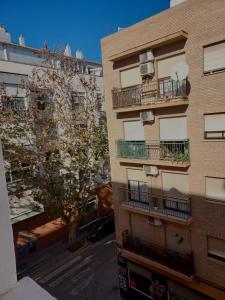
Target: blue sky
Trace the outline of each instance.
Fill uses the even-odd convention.
[[[4,24],[6,28],[11,34],[14,42],[18,42],[18,37],[21,33],[25,36],[26,44],[33,47],[42,47],[46,39],[50,48],[55,49],[64,47],[68,42],[72,49],[72,54],[75,54],[76,49],[79,48],[83,50],[86,59],[100,62],[101,58],[100,39],[116,31],[118,27],[127,27],[163,10],[169,7],[169,0],[113,0],[109,1],[97,0],[78,0],[36,0],[14,0],[8,1],[4,0],[0,0],[0,22]]]

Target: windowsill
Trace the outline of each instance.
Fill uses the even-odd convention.
[[[217,138],[213,139],[203,139],[202,142],[225,142],[225,139],[220,139]]]
[[[224,201],[220,201],[214,200],[206,199],[206,202],[210,204],[218,205],[225,206],[225,201],[223,202]]]
[[[211,262],[219,264],[223,266],[223,268],[225,264],[225,260],[223,261],[210,256],[207,256],[207,260],[209,260]]]
[[[224,69],[216,70],[207,72],[203,72],[203,73],[202,77],[209,76],[217,74],[224,73],[225,71],[225,67]]]

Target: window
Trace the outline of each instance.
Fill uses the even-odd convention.
[[[168,118],[160,119],[160,140],[163,141],[171,141],[186,140],[187,138],[187,126],[186,117],[179,117],[175,118]]]
[[[145,140],[144,135],[144,127],[142,122],[140,121],[127,121],[125,122],[124,123],[124,134],[125,140],[130,141],[143,141]]]
[[[188,200],[189,190],[189,176],[187,175],[173,173],[169,173],[165,172],[166,173],[162,173],[163,188],[163,192],[165,197],[165,208],[182,212],[189,212],[190,210],[190,206],[188,202],[181,200]]]
[[[207,177],[206,178],[206,196],[207,200],[212,200],[216,201],[225,202],[225,178]]]
[[[12,111],[21,111],[26,109],[25,105],[25,101],[23,97],[14,97],[12,98],[8,97],[4,97],[2,100],[2,104],[3,110]]]
[[[148,203],[148,188],[147,183],[139,181],[132,180],[128,180],[129,197],[129,201],[135,201],[144,203]]]
[[[204,73],[209,73],[211,72],[225,69],[225,41],[212,45],[204,47]]]
[[[218,114],[214,114],[206,115],[204,116],[205,136],[206,139],[225,139],[225,113],[222,113]]]
[[[207,237],[208,255],[208,256],[225,262],[225,240],[209,236]]]
[[[131,86],[134,86],[142,83],[141,75],[140,74],[140,70],[139,66],[137,67],[126,70],[120,72],[121,83],[121,87],[123,88]]]
[[[85,93],[83,92],[72,92],[71,96],[71,100],[72,108],[75,109],[80,107],[82,103],[82,102],[84,99]]]
[[[178,55],[164,59],[158,61],[158,77],[159,79],[164,78],[170,77],[171,75],[171,71],[174,66],[179,63],[186,63],[185,54],[182,54]],[[178,79],[180,79],[179,77]]]

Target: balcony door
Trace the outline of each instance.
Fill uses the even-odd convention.
[[[168,160],[173,159],[180,159],[187,160],[189,156],[189,152],[187,136],[187,124],[186,117],[175,117],[173,118],[164,118],[160,119],[160,158]]]
[[[142,203],[148,204],[148,186],[146,182],[137,181],[133,180],[128,180],[129,199],[129,201],[141,202]]]
[[[148,204],[149,202],[149,186],[147,182],[146,181],[146,177],[144,172],[143,169],[127,169],[128,185],[128,200],[134,202],[142,204]]]

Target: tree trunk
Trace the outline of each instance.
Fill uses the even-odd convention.
[[[69,248],[71,251],[75,251],[78,246],[77,241],[77,221],[72,221],[69,226],[68,240]]]

